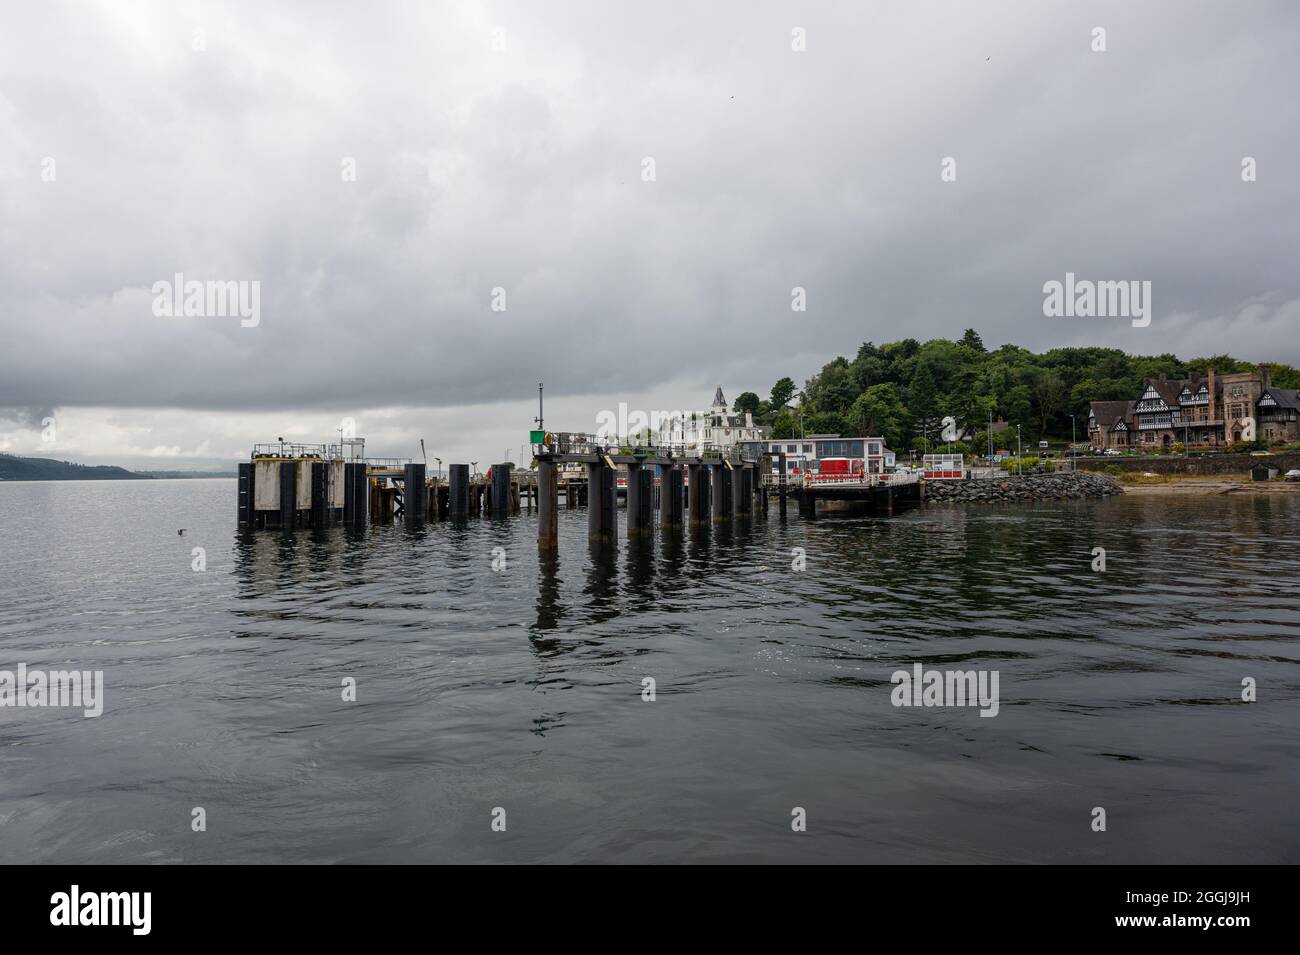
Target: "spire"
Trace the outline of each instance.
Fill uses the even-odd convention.
[[[716,407],[720,406],[725,408],[727,404],[720,385],[718,384],[713,404]]]

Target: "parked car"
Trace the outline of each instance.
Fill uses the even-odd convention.
[[[1124,454],[1121,450],[1117,448],[1107,448],[1104,452],[1105,455],[1110,456],[1118,456]]]
[[[1300,469],[1291,469],[1284,474],[1284,479],[1288,481],[1300,482]]]
[[[1271,456],[1271,452],[1264,450],[1258,450],[1250,452],[1250,456],[1261,457],[1267,456]]]

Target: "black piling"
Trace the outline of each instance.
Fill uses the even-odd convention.
[[[666,466],[661,469],[660,510],[660,519],[661,527],[679,527],[683,522],[683,483],[684,473],[680,466]]]
[[[711,491],[710,498],[710,516],[713,522],[717,523],[724,520],[723,497],[723,489],[725,470],[721,464],[709,466]]]
[[[651,468],[638,463],[629,463],[627,467],[627,533],[630,539],[651,530],[653,526],[653,472]]]
[[[253,526],[255,522],[254,476],[255,470],[252,462],[245,462],[238,465],[238,523],[242,526]]]
[[[703,464],[689,464],[688,468],[689,480],[689,515],[690,523],[694,525],[706,523],[709,518],[711,495],[710,468]]]
[[[734,479],[734,500],[736,513],[738,517],[748,518],[752,516],[754,491],[753,469],[746,465],[741,465],[739,469],[732,471]]]
[[[279,471],[280,489],[280,526],[285,529],[293,528],[296,524],[297,510],[296,494],[297,490],[297,462],[288,461],[280,463]]]
[[[729,522],[733,518],[735,507],[735,471],[724,462],[713,466],[713,472],[711,476],[712,486],[711,515],[713,523]]]
[[[470,485],[469,464],[450,464],[448,471],[448,516],[453,519],[466,519],[469,513]]]
[[[537,478],[538,482],[538,541],[539,553],[555,553],[558,548],[558,468],[554,461],[539,461]]]
[[[492,470],[491,499],[491,517],[496,518],[505,518],[511,511],[511,465],[507,463],[493,465]]]
[[[407,523],[423,523],[428,515],[428,489],[426,481],[427,465],[423,463],[406,463],[404,471],[404,516]]]
[[[311,503],[310,518],[311,526],[318,529],[327,526],[331,523],[329,519],[328,469],[329,465],[322,461],[310,462],[311,474]]]
[[[603,462],[587,464],[588,482],[588,522],[589,538],[604,541],[613,541],[616,535],[616,497],[614,469]]]
[[[785,518],[787,515],[787,460],[785,451],[777,454],[778,462],[778,489],[779,511],[780,517]]]
[[[800,493],[799,500],[799,506],[800,516],[807,519],[815,519],[816,513],[815,497],[806,488]]]
[[[368,477],[365,462],[346,462],[344,466],[344,495],[343,518],[344,523],[350,526],[364,526],[367,521],[369,508],[368,493]]]

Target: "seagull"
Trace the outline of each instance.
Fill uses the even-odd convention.
[[[183,536],[185,532],[186,529],[179,529],[178,532],[178,536]]]

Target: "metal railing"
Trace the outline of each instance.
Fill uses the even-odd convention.
[[[252,458],[311,458],[326,459],[330,457],[330,446],[325,444],[311,444],[284,442],[262,443],[253,445]]]
[[[363,460],[369,470],[404,470],[405,466],[411,462],[411,458],[387,457],[368,457]]]
[[[549,432],[547,438],[554,439],[547,443],[532,445],[533,454],[602,454],[662,456],[676,458],[699,458],[703,460],[729,460],[742,463],[755,463],[762,457],[757,453],[734,445],[723,446],[708,442],[686,444],[674,443],[657,443],[653,439],[641,440],[627,437],[603,436],[589,433]]]
[[[809,473],[803,476],[805,486],[871,487],[884,485],[893,486],[918,483],[919,475],[914,471],[877,474],[829,474]]]

